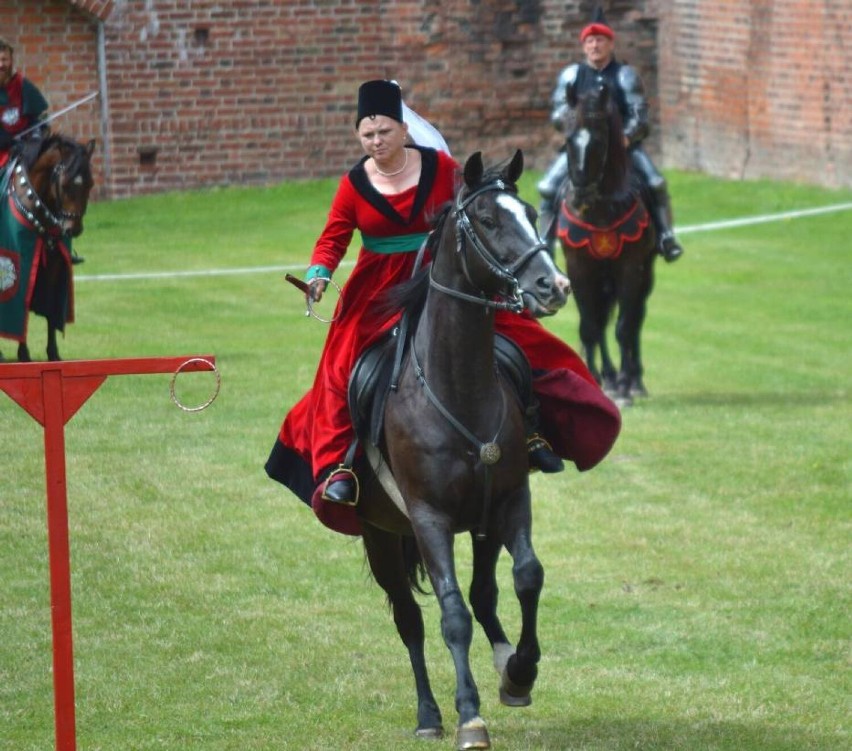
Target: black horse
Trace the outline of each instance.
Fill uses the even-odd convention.
[[[387,593],[398,632],[409,653],[417,694],[417,736],[440,737],[443,733],[441,713],[431,690],[425,661],[423,617],[412,593],[419,589],[424,567],[440,606],[442,634],[456,669],[457,748],[490,748],[489,734],[480,714],[480,696],[468,662],[473,624],[456,576],[453,548],[455,534],[470,531],[473,542],[473,571],[469,597],[473,612],[492,645],[495,665],[501,677],[500,700],[515,707],[529,704],[540,654],[535,622],[544,573],[531,542],[531,509],[524,418],[515,388],[495,367],[495,310],[521,311],[525,306],[536,315],[553,314],[567,302],[568,280],[558,271],[535,227],[535,211],[518,197],[515,185],[524,165],[520,150],[507,164],[485,171],[479,152],[468,158],[456,200],[437,221],[428,244],[433,262],[407,285],[412,334],[395,390],[386,399],[381,447],[365,447],[373,469],[360,467],[361,499],[358,506],[367,558],[376,581]],[[496,562],[503,546],[513,558],[514,588],[521,606],[522,626],[518,644],[512,647],[497,616]]]
[[[9,166],[3,184],[5,188],[0,196],[0,335],[18,342],[18,360],[25,363],[31,360],[27,342],[27,323],[29,310],[47,318],[48,335],[47,356],[50,361],[60,360],[55,332],[63,331],[66,323],[73,321],[73,286],[71,266],[71,239],[83,233],[83,219],[93,185],[91,159],[95,146],[94,139],[84,144],[59,134],[25,142]]]
[[[566,264],[580,318],[580,338],[586,363],[598,381],[622,405],[631,404],[633,396],[646,395],[640,347],[641,329],[645,318],[647,301],[653,287],[656,234],[647,209],[648,201],[640,180],[631,169],[619,113],[606,86],[601,86],[570,102],[577,114],[575,125],[566,142],[569,171],[560,206],[557,233],[563,248]],[[617,306],[616,335],[622,361],[617,373],[607,349],[606,327]],[[601,355],[601,370],[597,369],[596,350]]]

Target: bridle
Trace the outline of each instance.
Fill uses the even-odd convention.
[[[600,171],[595,177],[582,185],[577,185],[569,173],[569,177],[575,198],[575,202],[588,206],[595,204],[601,198],[601,184],[604,172]],[[577,166],[574,159],[570,160],[572,172]],[[608,147],[605,142],[602,147],[606,150]],[[584,170],[587,170],[587,165],[584,163]],[[604,158],[607,158],[605,153]]]
[[[498,278],[503,286],[508,290],[507,300],[494,300],[487,297],[484,292],[474,295],[442,285],[434,279],[434,263],[430,270],[429,282],[430,286],[447,295],[489,308],[520,313],[524,307],[523,298],[517,276],[538,252],[547,252],[547,245],[542,240],[534,244],[509,266],[505,267],[483,243],[474,230],[466,209],[476,198],[488,191],[516,192],[513,186],[509,186],[501,178],[472,190],[463,200],[460,192],[452,213],[456,220],[456,251],[460,253],[463,273],[468,283],[475,289],[479,286],[472,280],[469,269],[467,251],[467,246],[471,246],[484,263],[488,272]]]
[[[456,221],[456,251],[460,254],[464,276],[472,288],[479,288],[470,275],[466,250],[469,245],[484,263],[488,272],[497,277],[509,291],[507,300],[491,300],[482,292],[476,296],[442,285],[433,278],[434,260],[430,269],[429,282],[431,287],[444,294],[491,309],[508,310],[519,314],[523,310],[524,304],[517,276],[536,254],[547,251],[547,245],[542,240],[534,244],[509,266],[504,266],[485,245],[476,233],[466,212],[467,207],[478,197],[487,191],[516,191],[500,178],[474,190],[463,199],[459,193],[453,212]],[[413,371],[428,400],[451,425],[460,434],[476,448],[483,474],[483,507],[477,538],[484,539],[491,512],[491,491],[493,479],[492,467],[502,458],[502,450],[497,441],[503,429],[507,414],[506,394],[502,389],[498,426],[491,440],[482,441],[445,407],[429,386],[422,366],[417,356],[413,341],[410,350]]]
[[[53,195],[59,207],[57,215],[60,220],[72,220],[76,221],[82,219],[84,212],[80,211],[75,212],[67,211],[63,208],[63,186],[62,179],[63,173],[69,167],[66,161],[60,160],[54,167],[51,173],[50,181],[53,191]],[[71,175],[69,179],[76,179],[78,175]]]
[[[63,223],[67,221],[79,221],[85,213],[68,211],[63,208],[63,174],[75,153],[65,160],[60,159],[51,171],[49,181],[49,194],[59,208],[52,210],[34,188],[24,167],[17,158],[10,167],[11,175],[9,190],[16,208],[33,227],[38,234],[52,233],[56,230],[62,231]],[[23,192],[24,198],[19,194]]]
[[[575,185],[569,174],[575,198],[578,202],[587,206],[598,201],[601,195],[600,187],[604,176],[602,169],[594,179],[581,186]],[[606,110],[597,109],[591,110],[585,109],[582,116],[582,125],[576,127],[568,139],[572,144],[580,131],[593,132],[585,123],[594,123],[598,128],[602,120],[605,124],[608,120],[609,116]],[[607,160],[609,146],[608,141],[605,137],[601,141],[604,152],[602,162]],[[573,170],[576,166],[573,159],[569,158],[569,167]]]

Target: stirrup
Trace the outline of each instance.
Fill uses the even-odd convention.
[[[539,433],[533,433],[527,439],[527,445],[528,455],[531,459],[535,458],[535,463],[531,462],[529,469],[530,473],[541,471],[549,474],[559,472],[564,469],[564,463],[560,457],[554,452],[550,443]],[[534,457],[536,453],[544,454],[544,456]],[[541,462],[542,458],[545,460],[543,464]]]
[[[351,467],[341,463],[338,467],[331,472],[323,483],[321,498],[326,501],[346,506],[357,506],[360,494],[360,484],[356,474]],[[348,475],[354,484],[355,492],[353,501],[344,501],[332,498],[327,495],[328,486],[333,482],[344,479],[340,475]]]

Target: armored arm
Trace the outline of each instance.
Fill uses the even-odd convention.
[[[618,72],[618,83],[623,92],[627,111],[624,118],[624,133],[630,146],[636,145],[646,138],[649,132],[648,107],[643,85],[637,71],[629,65],[623,65]]]
[[[569,89],[573,90],[576,83],[579,66],[575,63],[563,69],[559,76],[551,98],[552,106],[550,121],[553,127],[561,133],[565,134],[569,121],[569,115],[574,106],[569,103]]]

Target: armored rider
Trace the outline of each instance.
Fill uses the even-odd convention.
[[[573,114],[569,102],[569,89],[577,97],[602,83],[608,85],[615,98],[622,120],[626,145],[635,169],[648,186],[652,205],[648,207],[653,218],[658,238],[658,251],[669,263],[677,260],[684,252],[673,232],[671,207],[666,182],[642,147],[642,142],[649,133],[648,108],[643,85],[637,71],[631,66],[617,61],[614,55],[615,34],[605,19],[602,9],[598,6],[592,21],[581,30],[580,38],[586,62],[572,64],[563,69],[558,78],[552,97],[551,124],[562,133],[568,133]],[[560,189],[568,174],[567,155],[563,149],[537,186],[541,196],[541,226],[549,246],[553,249]]]
[[[47,116],[48,102],[37,87],[20,73],[15,70],[14,61],[14,49],[10,41],[0,36],[0,170],[4,167],[9,160],[15,137],[35,125]]]
[[[8,39],[0,36],[0,177],[11,159],[14,147],[22,135],[47,118],[49,106],[46,99],[37,86],[15,69],[14,60],[14,47]],[[25,138],[41,138],[49,127],[45,124],[29,133]],[[72,264],[81,264],[85,259],[72,250]]]

